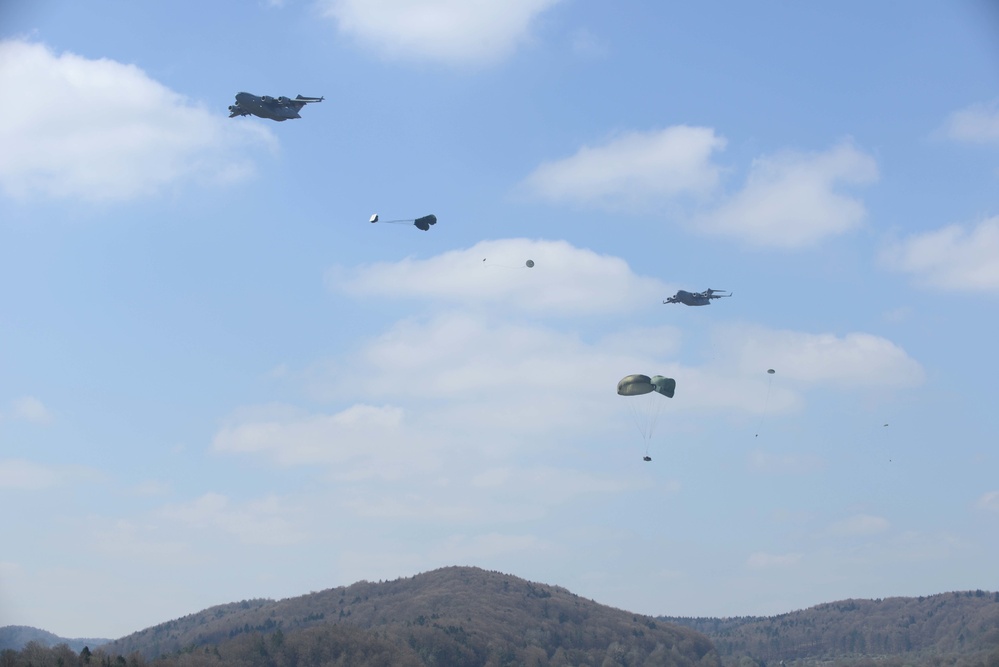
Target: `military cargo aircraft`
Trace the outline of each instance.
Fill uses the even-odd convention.
[[[277,121],[300,118],[299,112],[306,104],[322,102],[325,97],[304,97],[300,95],[293,99],[286,97],[257,96],[246,92],[240,92],[235,95],[236,103],[228,107],[231,117],[252,115]]]
[[[683,290],[679,290],[674,296],[667,299],[663,304],[674,303],[681,303],[690,306],[695,306],[710,305],[710,300],[719,298],[732,296],[732,293],[721,294],[727,290],[717,290],[709,288],[708,290],[694,293]]]

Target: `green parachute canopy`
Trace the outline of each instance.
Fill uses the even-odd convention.
[[[645,395],[645,398],[629,398],[628,405],[635,419],[636,425],[646,443],[645,461],[651,461],[649,454],[649,449],[657,421],[667,402],[655,395],[660,394],[669,398],[674,396],[676,385],[676,380],[659,375],[649,376],[642,374],[634,374],[623,377],[618,383],[617,392],[620,396],[630,397],[639,397]]]
[[[624,396],[633,396],[651,393],[654,389],[649,376],[638,374],[633,374],[625,377],[620,380],[617,386],[617,394]]]
[[[634,396],[641,395],[653,392],[657,392],[670,398],[674,396],[676,384],[674,379],[658,375],[650,377],[642,374],[633,374],[625,377],[620,380],[617,387],[617,394],[624,396]]]
[[[656,392],[664,395],[669,398],[673,398],[676,386],[676,382],[674,379],[665,377],[660,375],[651,376],[651,382]]]

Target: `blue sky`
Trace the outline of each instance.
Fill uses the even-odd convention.
[[[999,294],[999,10],[983,2],[677,3],[570,0],[287,0],[283,2],[47,2],[0,4],[0,244],[0,624],[30,624],[67,636],[119,636],[211,605],[255,597],[286,597],[363,580],[393,579],[448,565],[473,565],[563,587],[599,602],[645,614],[718,616],[779,613],[837,599],[999,588],[999,466],[995,339]],[[617,379],[633,373],[674,377],[678,385],[646,442],[631,410],[645,398],[616,396]],[[326,97],[289,123],[227,116],[238,92]],[[734,296],[699,309],[661,303],[677,290],[732,289]],[[366,222],[376,211],[384,220],[437,214],[431,231]]]

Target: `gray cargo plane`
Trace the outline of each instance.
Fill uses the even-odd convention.
[[[710,299],[714,299],[733,296],[731,293],[725,294],[720,292],[724,292],[727,290],[717,290],[709,288],[707,291],[694,293],[683,290],[679,290],[674,296],[667,299],[663,304],[674,303],[681,303],[690,306],[710,305]]]
[[[252,115],[277,121],[300,118],[299,111],[308,103],[314,103],[323,101],[324,97],[319,98],[298,96],[294,100],[283,96],[275,98],[270,96],[258,96],[244,92],[240,92],[235,95],[236,103],[228,107],[231,117]]]

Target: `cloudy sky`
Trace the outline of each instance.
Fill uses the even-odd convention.
[[[592,0],[332,0],[145,2],[44,0],[0,6],[0,385],[0,624],[34,625],[64,636],[116,637],[217,604],[255,597],[281,598],[365,580],[393,579],[449,565],[472,565],[566,588],[603,604],[654,615],[770,615],[835,600],[999,588],[999,391],[999,11],[984,1],[609,3]],[[289,123],[227,115],[238,92],[326,97]],[[633,372],[676,378],[676,397],[619,397],[615,383]],[[699,309],[661,303],[677,290],[730,289],[735,295]],[[374,212],[385,221],[437,214],[435,228],[367,223]]]

